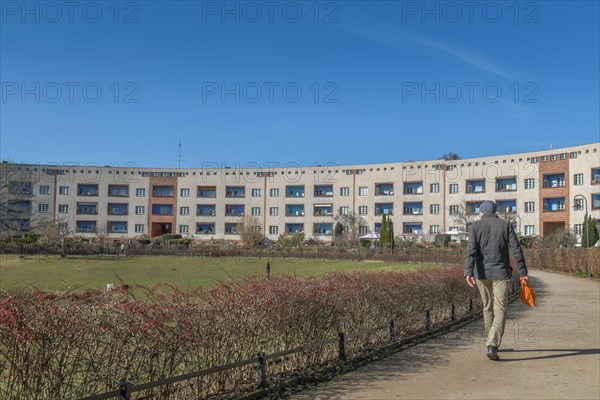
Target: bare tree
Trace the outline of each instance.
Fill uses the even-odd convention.
[[[450,151],[450,152],[445,153],[438,157],[438,159],[448,161],[456,160],[460,160],[461,158],[462,157],[458,154],[454,152]]]
[[[66,239],[75,232],[69,228],[66,217],[59,217],[58,219],[54,220],[47,218],[42,218],[35,221],[33,229],[38,236],[38,243],[49,246],[58,248],[60,251],[61,257],[65,257]]]
[[[257,246],[264,237],[262,230],[262,226],[258,218],[250,215],[246,215],[243,219],[238,225],[238,231],[244,245],[249,246]]]
[[[357,246],[359,242],[358,239],[359,226],[366,224],[364,218],[353,212],[346,214],[339,213],[334,217],[334,221],[337,225],[338,222],[342,227],[341,235],[336,235],[336,244],[340,243],[341,245],[347,244],[352,247]]]
[[[459,204],[459,209],[457,214],[452,215],[451,219],[454,224],[464,227],[465,231],[469,231],[471,224],[479,219],[479,213],[474,211],[473,207],[469,206],[465,200],[460,206]]]

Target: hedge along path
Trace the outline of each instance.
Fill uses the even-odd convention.
[[[534,270],[530,272],[531,282],[538,296],[534,310],[516,301],[510,306],[499,362],[489,361],[485,355],[485,340],[482,333],[482,321],[478,320],[459,330],[416,346],[312,389],[289,397],[294,400],[315,399],[464,399],[600,399],[600,351],[599,347],[600,327],[600,285],[595,281]]]

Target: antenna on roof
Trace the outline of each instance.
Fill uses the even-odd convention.
[[[178,168],[181,168],[182,152],[182,147],[181,140],[179,140],[178,145]]]
[[[553,144],[550,144],[550,148],[552,151],[553,147]]]

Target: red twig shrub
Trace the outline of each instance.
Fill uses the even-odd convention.
[[[38,291],[12,293],[0,292],[0,398],[67,399],[114,390],[122,378],[138,384],[254,357],[259,350],[270,353],[336,337],[339,332],[351,333],[385,324],[394,318],[400,336],[422,328],[424,309],[448,309],[453,302],[461,313],[465,312],[469,296],[476,300],[480,297],[463,282],[462,268],[448,269],[428,269],[410,273],[375,272],[371,273],[334,274],[324,278],[285,276],[267,280],[255,277],[241,282],[234,281],[208,290],[181,291],[176,288],[147,289],[142,300],[127,292],[86,291],[82,292],[45,293]],[[186,393],[180,398],[197,398],[253,384],[253,368],[243,368],[215,374],[178,385],[146,391],[145,396],[156,395],[160,398],[176,398],[175,393]],[[336,359],[335,346],[325,347],[297,354],[271,365],[271,373],[286,373]],[[349,352],[385,339],[385,329],[382,335],[349,341]]]

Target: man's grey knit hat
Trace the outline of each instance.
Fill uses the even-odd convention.
[[[495,202],[491,201],[485,201],[479,206],[479,211],[485,214],[495,213],[496,212],[497,206]]]

